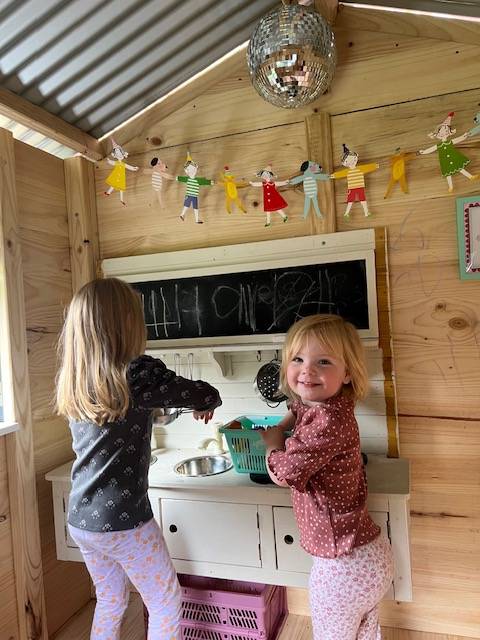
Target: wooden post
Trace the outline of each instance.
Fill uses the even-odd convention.
[[[18,228],[18,212],[15,177],[14,141],[11,132],[0,129],[0,254],[2,277],[2,293],[5,297],[5,313],[2,319],[2,350],[7,350],[2,355],[2,379],[4,374],[11,391],[8,406],[5,407],[9,419],[19,423],[19,431],[6,436],[7,463],[14,566],[17,600],[20,640],[48,640],[44,594],[40,536],[33,448],[33,436],[26,333],[26,321],[21,246]]]
[[[333,172],[332,146],[330,122],[330,117],[328,113],[323,112],[305,117],[305,124],[308,155],[308,159],[319,163],[322,167],[324,172],[329,174]],[[318,197],[320,209],[325,218],[319,219],[311,213],[312,227],[311,234],[328,233],[332,233],[336,231],[336,223],[335,200],[333,180],[326,182],[318,182]]]
[[[315,8],[327,21],[331,25],[333,25],[336,19],[338,10],[338,0],[315,0],[314,4]]]
[[[95,193],[94,167],[91,163],[80,157],[75,157],[64,160],[65,182],[69,231],[71,264],[72,274],[72,288],[74,293],[82,286],[99,275],[99,245]]]
[[[387,229],[378,227],[375,230],[375,261],[379,334],[379,345],[382,350],[383,356],[384,385],[388,438],[388,457],[399,457],[399,441],[397,429],[397,417],[395,383],[392,370],[392,347],[390,317],[391,317],[390,307],[389,284],[387,253]]]

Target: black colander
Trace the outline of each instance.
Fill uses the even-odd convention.
[[[254,385],[256,391],[263,400],[272,408],[276,407],[287,398],[279,389],[280,375],[280,369],[281,363],[276,357],[274,359],[260,367],[255,378]]]

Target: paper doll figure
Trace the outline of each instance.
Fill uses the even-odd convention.
[[[232,213],[232,204],[235,203],[240,210],[246,214],[246,210],[239,197],[237,189],[249,186],[249,182],[236,181],[235,177],[230,170],[228,166],[224,166],[224,172],[220,174],[220,183],[224,185],[225,195],[225,204],[227,212],[230,214]]]
[[[384,199],[388,198],[395,184],[398,182],[403,193],[409,193],[407,182],[406,173],[406,163],[414,158],[418,154],[414,153],[402,152],[400,148],[397,148],[394,155],[390,158],[391,175],[384,197]]]
[[[126,206],[124,199],[124,193],[126,189],[126,170],[134,171],[138,171],[140,167],[129,165],[123,161],[128,157],[128,152],[115,142],[116,141],[111,137],[112,147],[112,155],[115,159],[106,158],[107,162],[115,167],[108,176],[105,182],[110,186],[104,193],[107,197],[111,194],[113,190],[119,191],[121,203]]]
[[[163,199],[164,179],[173,180],[175,179],[173,175],[169,174],[166,170],[168,167],[163,161],[156,157],[153,157],[150,163],[152,169],[143,169],[143,173],[150,174],[151,176],[151,182],[152,188],[156,195],[158,203],[163,208]]]
[[[320,210],[318,202],[318,181],[328,181],[331,177],[327,174],[323,173],[322,167],[317,163],[306,160],[300,166],[301,175],[289,180],[289,184],[292,185],[303,183],[304,197],[304,205],[303,218],[306,219],[310,210],[311,204],[313,206],[317,217],[322,218],[323,216]]]
[[[352,205],[355,201],[359,201],[364,211],[366,217],[371,215],[368,206],[365,193],[365,182],[364,175],[374,171],[380,167],[377,163],[373,163],[358,165],[358,153],[349,150],[347,146],[343,143],[343,154],[341,162],[347,168],[333,172],[330,177],[334,179],[347,178],[347,206],[343,217],[349,218]]]
[[[186,176],[177,176],[176,179],[179,182],[186,183],[186,190],[183,209],[179,217],[183,222],[186,214],[191,205],[194,211],[195,219],[196,224],[203,224],[203,220],[200,220],[199,213],[198,197],[200,186],[210,186],[214,184],[214,181],[203,177],[196,177],[198,170],[198,164],[193,161],[188,151],[187,153],[187,159],[184,165]]]
[[[476,126],[475,126],[467,132],[467,136],[470,137],[480,134],[480,112],[479,112],[474,116],[473,120]]]
[[[440,143],[419,151],[422,155],[431,153],[437,150],[442,176],[446,178],[449,192],[453,192],[453,185],[452,176],[459,172],[470,180],[478,178],[479,176],[473,175],[465,169],[470,160],[463,154],[455,148],[455,144],[464,140],[468,137],[468,132],[453,139],[447,140],[457,131],[451,127],[451,122],[455,112],[450,112],[442,123],[432,132],[428,134],[430,138],[435,138],[441,141]]]
[[[283,209],[287,207],[287,203],[277,190],[277,186],[283,186],[288,184],[289,180],[279,181],[274,181],[275,175],[272,171],[272,166],[270,165],[257,172],[256,176],[261,178],[262,182],[250,182],[251,186],[263,188],[263,207],[266,217],[265,227],[271,226],[271,212],[278,212],[285,223],[288,219]]]

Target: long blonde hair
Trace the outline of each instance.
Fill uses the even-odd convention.
[[[124,417],[129,405],[130,397],[126,374],[129,363],[144,352],[146,341],[146,332],[140,296],[126,283],[116,278],[95,279],[82,287],[74,296],[69,306],[58,345],[59,367],[57,376],[56,409],[59,414],[70,418],[87,420],[100,425]]]
[[[365,397],[368,392],[368,377],[363,346],[356,328],[339,316],[331,314],[319,314],[306,317],[292,325],[287,333],[282,352],[282,361],[280,373],[280,389],[291,399],[299,399],[287,384],[286,371],[289,363],[309,339],[315,339],[329,351],[343,362],[350,377],[350,382],[342,387],[341,393],[352,397],[355,402]]]

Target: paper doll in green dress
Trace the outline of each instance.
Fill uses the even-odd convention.
[[[449,140],[449,138],[457,131],[451,127],[451,122],[455,112],[450,112],[445,120],[439,125],[435,131],[430,133],[429,137],[439,139],[440,143],[426,149],[418,151],[421,154],[429,154],[437,150],[442,176],[446,178],[449,192],[453,192],[453,185],[452,176],[459,172],[470,180],[476,179],[480,176],[472,174],[465,169],[470,160],[453,145],[463,141],[468,137],[468,133]]]

